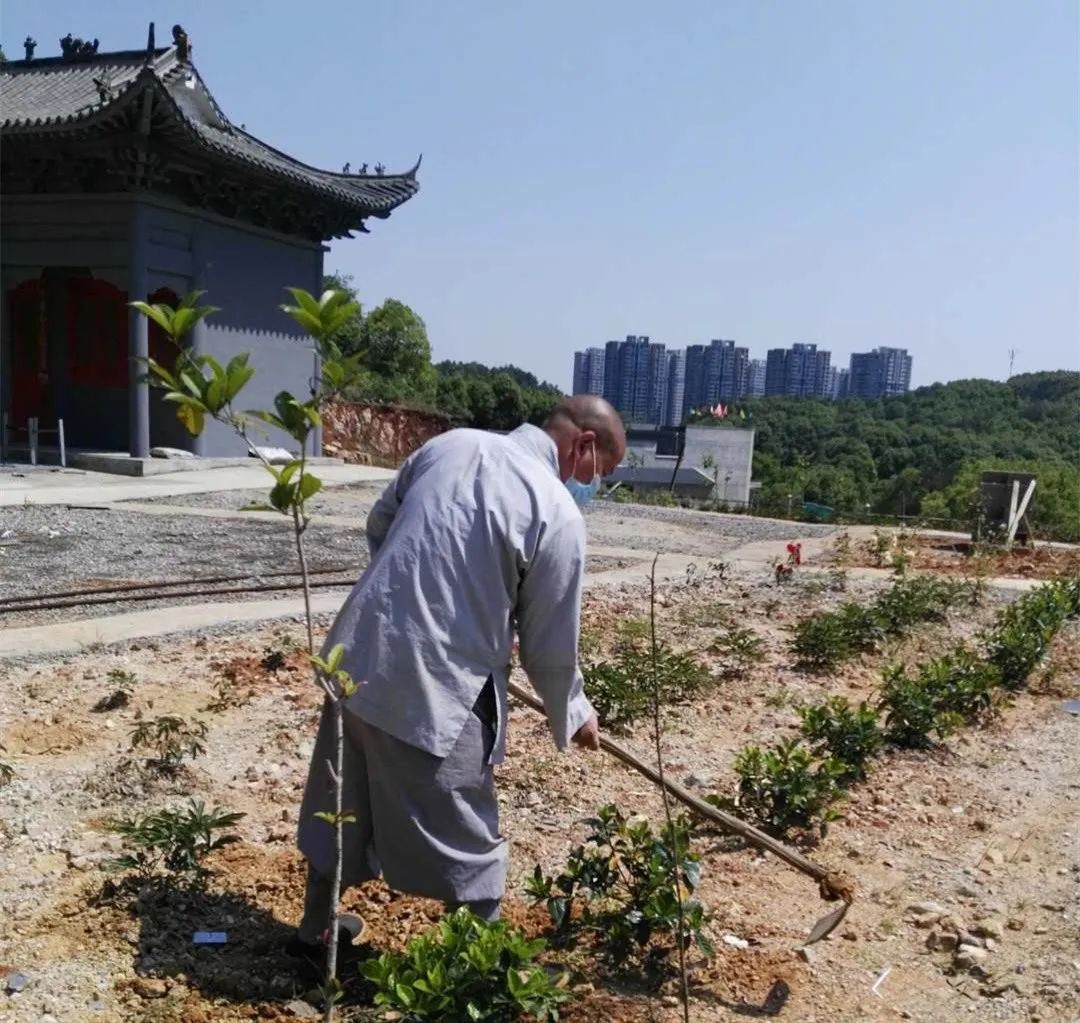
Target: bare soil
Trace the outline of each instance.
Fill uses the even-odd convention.
[[[292,840],[321,698],[297,649],[302,632],[292,624],[231,634],[179,637],[0,671],[0,758],[14,767],[14,779],[0,791],[0,977],[21,970],[29,980],[21,993],[0,996],[0,1018],[17,1023],[83,1023],[89,1021],[192,1023],[296,1019],[290,1001],[316,995],[281,949],[298,917],[304,874]],[[852,794],[842,818],[808,854],[854,878],[857,898],[840,931],[801,955],[799,949],[813,921],[827,909],[811,880],[708,829],[695,840],[703,856],[701,898],[709,909],[714,955],[691,954],[692,1019],[702,1022],[775,1016],[797,1022],[918,1020],[1072,1021],[1080,1017],[1080,764],[1076,718],[1062,704],[1080,690],[1080,629],[1074,624],[1059,636],[1044,672],[989,728],[966,731],[937,751],[889,754]],[[660,633],[678,648],[701,652],[732,619],[763,638],[767,656],[744,677],[725,680],[707,698],[665,711],[663,748],[666,770],[706,791],[731,792],[733,756],[747,742],[768,743],[795,733],[797,705],[833,694],[871,699],[886,658],[920,659],[989,622],[1000,603],[965,611],[831,677],[799,674],[787,649],[788,629],[799,616],[884,584],[860,580],[847,594],[795,583],[776,588],[734,577],[721,587],[669,585],[661,592]],[[585,833],[581,820],[606,801],[662,821],[660,796],[644,779],[601,754],[555,751],[543,720],[525,707],[512,709],[508,760],[498,770],[504,832],[512,846],[506,917],[532,934],[549,934],[547,914],[525,902],[521,886],[535,864],[554,871]],[[131,891],[102,868],[121,848],[108,820],[183,802],[189,796],[247,814],[236,830],[242,840],[214,854],[207,892]],[[563,1016],[574,1023],[679,1020],[674,973],[655,991],[640,976],[603,974],[588,951],[552,950],[549,959],[571,969],[578,1000]],[[127,746],[137,714],[175,714],[208,722],[207,752],[170,777],[146,766]],[[398,948],[437,919],[443,908],[372,883],[345,894],[344,907],[365,917],[371,949]],[[983,977],[955,970],[950,954],[928,950],[925,922],[908,907],[929,901],[996,934]],[[584,612],[585,626],[602,636],[648,609],[645,586],[590,592]],[[114,688],[106,674],[117,667],[138,678],[130,706],[107,713],[91,709]],[[362,984],[350,976],[347,1018],[370,1019]],[[643,759],[651,758],[650,732],[643,725],[618,738]],[[193,946],[197,930],[226,930],[224,946]]]

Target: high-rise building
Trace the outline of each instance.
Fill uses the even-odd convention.
[[[685,378],[682,413],[684,418],[689,411],[704,407],[707,402],[705,380],[705,368],[706,346],[698,344],[689,346],[685,350],[685,361],[684,370]]]
[[[849,396],[867,400],[876,400],[883,397],[906,393],[910,387],[912,358],[905,349],[879,347],[868,353],[856,353],[851,356],[848,385]]]
[[[795,343],[788,349],[773,349],[768,352],[766,366],[765,395],[769,395],[824,397],[829,395],[828,387],[831,352],[818,351],[816,343]]]
[[[849,397],[849,369],[844,368],[834,370],[836,377],[832,397],[838,400]]]
[[[605,349],[597,347],[591,347],[582,351],[575,353],[574,358],[573,394],[604,394]]]
[[[682,424],[684,417],[684,401],[686,377],[686,351],[667,352],[665,400],[658,423],[664,426],[676,426]]]
[[[748,365],[748,378],[747,395],[755,397],[763,396],[765,392],[766,365],[764,360],[758,359],[750,359]]]

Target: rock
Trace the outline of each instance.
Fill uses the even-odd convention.
[[[132,989],[141,997],[145,999],[152,999],[161,998],[165,996],[167,992],[167,986],[164,980],[157,978],[153,978],[137,977],[132,985]]]
[[[926,942],[926,947],[933,951],[954,952],[958,947],[958,939],[956,934],[935,930],[928,935]]]
[[[957,967],[966,970],[974,970],[981,967],[984,962],[988,959],[989,955],[985,949],[963,943],[957,950],[954,961]]]
[[[286,1004],[285,1010],[292,1015],[298,1018],[305,1019],[317,1019],[321,1018],[321,1013],[310,1004],[299,999],[296,999]]]
[[[684,783],[687,787],[694,788],[709,788],[713,786],[714,780],[710,775],[703,773],[692,773],[685,778]]]
[[[6,979],[5,986],[5,990],[10,994],[22,992],[26,988],[31,978],[25,973],[17,971],[9,974]]]
[[[930,901],[909,904],[904,911],[920,916],[934,915],[939,918],[946,913],[947,909],[939,903]]]
[[[980,894],[978,890],[970,884],[966,883],[962,883],[956,887],[957,894],[965,898],[978,898]]]
[[[1009,930],[1016,931],[1022,931],[1025,925],[1023,919],[1017,918],[1010,918],[1006,925]]]
[[[1004,855],[999,849],[993,848],[988,850],[985,856],[986,861],[996,866],[1001,866],[1004,862]]]
[[[723,943],[736,948],[745,949],[749,947],[749,941],[731,934],[725,934],[722,938]]]
[[[1001,940],[1004,936],[1004,930],[1001,924],[995,920],[989,919],[977,923],[972,930],[975,935],[985,938],[997,940]]]
[[[797,951],[797,954],[800,959],[806,963],[811,964],[815,961],[814,953],[811,948],[804,946]]]
[[[937,913],[928,913],[914,916],[912,921],[917,928],[924,929],[934,926],[941,918],[941,914]]]

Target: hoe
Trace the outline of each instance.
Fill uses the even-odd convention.
[[[600,736],[600,745],[602,749],[635,770],[656,785],[664,787],[670,795],[728,833],[739,837],[759,850],[770,852],[789,865],[817,882],[822,898],[829,901],[840,901],[840,905],[817,921],[803,945],[809,945],[821,940],[833,931],[844,918],[854,897],[854,891],[851,882],[841,875],[827,870],[791,848],[736,817],[726,813],[699,798],[679,784],[662,777],[657,771],[605,736]],[[515,684],[509,683],[509,693],[532,709],[543,713],[543,705],[538,700]]]

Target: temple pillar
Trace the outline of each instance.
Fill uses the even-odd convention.
[[[146,379],[149,335],[147,318],[133,308],[129,308],[128,344],[129,366],[128,399],[128,422],[129,454],[136,459],[149,457],[150,443],[149,383]],[[132,206],[129,243],[128,280],[128,301],[146,301],[149,293],[147,264],[149,238],[145,209],[137,200]]]

